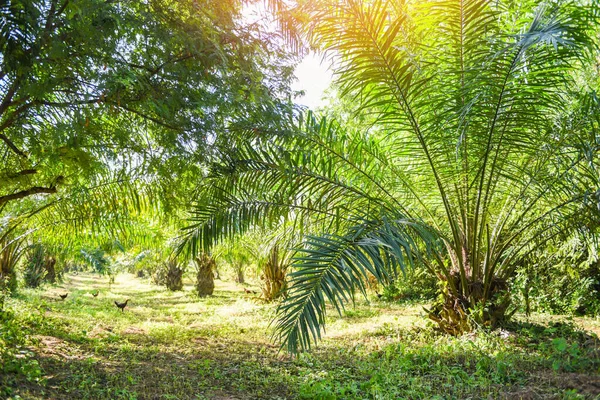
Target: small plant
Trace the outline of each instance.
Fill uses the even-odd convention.
[[[19,315],[9,311],[0,314],[0,397],[5,398],[19,398],[17,397],[10,397],[12,394],[11,384],[16,376],[20,376],[29,382],[34,383],[40,383],[44,381],[43,372],[38,362],[35,358],[35,354],[29,349],[32,344],[32,340],[24,331],[24,323],[42,325],[41,316],[37,313],[23,312]]]
[[[284,296],[287,288],[286,273],[290,263],[286,255],[281,253],[278,245],[274,245],[269,253],[269,255],[263,267],[263,273],[261,277],[262,282],[262,292],[263,298],[267,301],[272,301],[282,296]]]
[[[213,294],[214,290],[214,274],[213,272],[216,266],[214,258],[205,253],[204,253],[194,259],[197,266],[196,289],[197,292],[200,297],[204,297]]]

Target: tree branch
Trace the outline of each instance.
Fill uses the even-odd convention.
[[[7,177],[11,179],[13,179],[17,178],[21,176],[36,174],[39,171],[35,169],[26,169],[21,171],[20,171],[13,174],[7,174]]]
[[[61,7],[57,10],[56,14],[57,16],[63,13],[67,6],[68,6],[69,0],[65,0],[65,1]]]
[[[11,105],[12,99],[14,95],[19,87],[20,80],[19,77],[15,78],[15,79],[5,95],[3,100],[1,104],[0,105],[0,115],[2,115],[8,108]]]
[[[0,126],[0,132],[2,132],[13,124],[23,112],[30,108],[36,103],[31,102],[22,105],[15,110]],[[23,158],[28,159],[28,155],[23,151],[18,148],[6,135],[0,133],[0,140],[4,141],[7,146],[15,153]]]
[[[191,54],[182,55],[177,57],[173,57],[169,58],[162,63],[158,65],[153,68],[143,65],[134,63],[127,61],[125,57],[120,53],[116,52],[121,58],[121,60],[115,60],[118,62],[129,67],[143,70],[148,72],[151,74],[146,78],[149,78],[159,73],[161,69],[165,67],[169,64],[174,64],[178,62],[184,61],[195,58],[195,55]]]
[[[178,130],[182,130],[182,128],[176,126],[170,125],[169,124],[164,122],[157,118],[150,116],[132,108],[130,108],[126,106],[121,105],[119,106],[115,103],[111,103],[124,110],[139,116],[144,119],[151,121],[160,126],[170,129],[178,131]]]
[[[6,145],[15,153],[20,156],[24,158],[28,158],[27,154],[18,148],[16,146],[6,135],[0,133],[0,139],[5,142]]]
[[[53,186],[47,187],[41,187],[37,186],[29,189],[18,192],[8,195],[0,196],[0,206],[12,200],[15,200],[27,197],[32,195],[39,194],[52,194],[57,192],[57,188]]]
[[[102,102],[102,98],[93,98],[95,99],[84,100],[68,101],[60,102],[56,102],[44,100],[39,100],[35,102],[38,104],[55,107],[66,107],[80,105],[87,105],[96,104]]]

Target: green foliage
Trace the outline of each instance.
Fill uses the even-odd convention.
[[[11,229],[18,225],[65,245],[82,237],[93,242],[81,247],[93,247],[105,239],[141,239],[156,231],[156,222],[172,227],[183,207],[187,207],[196,182],[205,174],[204,162],[214,146],[227,145],[227,138],[242,120],[275,118],[289,100],[294,56],[284,49],[282,40],[272,40],[259,23],[248,25],[240,18],[241,2],[236,0],[204,2],[159,0],[118,3],[95,0],[59,1],[31,0],[11,0],[0,5],[0,155],[0,213]]]
[[[35,288],[40,286],[47,272],[45,267],[46,263],[46,253],[42,244],[35,244],[29,248],[26,258],[24,268],[24,279],[26,287]]]
[[[108,257],[106,253],[103,249],[99,248],[94,248],[90,249],[81,249],[80,253],[83,260],[86,264],[92,268],[92,271],[102,275],[112,275],[113,272],[110,266],[111,262]]]
[[[4,303],[6,296],[15,292],[17,288],[17,265],[23,254],[23,239],[19,238],[14,238],[5,234],[0,239],[0,311],[3,310]]]
[[[405,274],[399,276],[397,280],[391,284],[384,287],[381,294],[383,299],[389,301],[396,301],[407,302],[415,301],[419,302],[433,300],[438,293],[438,288],[439,282],[424,268],[416,268],[407,270]]]
[[[596,235],[587,235],[577,234],[546,246],[531,254],[521,262],[513,281],[513,295],[517,298],[523,312],[528,313],[533,311],[563,314],[590,315],[598,315],[600,311],[600,267],[597,251],[598,247]]]
[[[0,311],[0,394],[4,397],[11,397],[14,393],[15,382],[17,378],[24,379],[28,382],[33,383],[43,383],[45,380],[44,375],[39,363],[35,357],[35,353],[31,351],[31,346],[34,344],[32,339],[26,334],[25,327],[39,327],[44,325],[44,321],[39,312],[32,310],[20,310],[20,314],[17,318],[12,311]]]
[[[245,273],[253,259],[252,255],[256,250],[253,243],[248,241],[248,236],[240,237],[224,242],[214,250],[217,259],[217,257],[225,261],[232,272],[234,277],[234,280],[239,283],[245,283]]]
[[[598,15],[596,2],[565,1],[544,3],[476,0],[462,1],[409,1],[397,7],[391,3],[348,0],[334,4],[317,0],[304,3],[300,11],[306,13],[306,31],[316,47],[332,54],[339,92],[362,118],[358,130],[308,113],[296,113],[276,130],[248,129],[240,134],[235,145],[219,154],[209,178],[202,182],[198,205],[193,209],[187,236],[190,249],[207,249],[216,242],[260,226],[270,228],[290,219],[305,235],[291,274],[289,296],[278,311],[277,336],[292,353],[305,348],[320,337],[328,302],[339,312],[360,293],[365,294],[365,282],[372,274],[385,286],[417,261],[445,285],[444,299],[431,313],[451,333],[474,329],[473,319],[488,324],[502,323],[510,314],[506,282],[514,276],[519,258],[577,226],[597,227],[597,208],[589,189],[598,187],[596,130],[598,71],[594,69]]]
[[[343,399],[458,398],[519,398],[533,393],[544,398],[594,398],[595,383],[599,380],[598,338],[579,326],[596,329],[599,325],[592,317],[570,321],[539,313],[531,317],[543,323],[514,323],[509,330],[479,331],[460,337],[441,335],[419,323],[419,307],[389,303],[358,302],[350,318],[329,317],[328,336],[316,351],[292,358],[283,356],[265,336],[274,307],[243,295],[235,283],[217,282],[215,295],[203,299],[183,293],[166,291],[128,274],[120,275],[112,287],[92,273],[80,273],[76,279],[67,279],[60,289],[70,292],[68,302],[45,302],[43,292],[25,289],[6,305],[11,318],[0,325],[0,352],[3,356],[0,368],[10,364],[11,372],[0,371],[0,395],[35,399],[68,398],[75,392],[80,398],[147,398],[208,399],[220,397],[263,399],[330,398]],[[128,295],[134,303],[131,312],[120,313],[109,301]],[[94,298],[89,293],[91,285],[99,290],[102,297]],[[61,353],[59,357],[45,356],[50,352]]]

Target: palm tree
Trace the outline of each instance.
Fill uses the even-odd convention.
[[[568,229],[575,216],[588,209],[587,194],[573,190],[598,180],[580,173],[585,158],[576,142],[594,126],[588,122],[574,126],[570,117],[578,103],[572,100],[593,53],[597,11],[590,2],[560,1],[531,6],[526,0],[516,10],[514,2],[479,0],[416,1],[399,2],[347,0],[335,2],[315,0],[305,5],[309,34],[314,44],[334,57],[340,93],[356,105],[356,113],[369,116],[375,121],[371,129],[357,132],[311,114],[295,113],[276,130],[255,128],[242,132],[230,151],[222,153],[195,206],[186,235],[190,249],[207,248],[220,239],[260,226],[277,226],[283,219],[294,220],[307,233],[295,259],[288,296],[279,308],[276,335],[291,352],[307,348],[320,337],[325,320],[325,305],[328,300],[338,311],[359,292],[365,292],[364,280],[370,273],[384,283],[409,265],[421,264],[440,279],[443,299],[430,310],[430,315],[446,332],[461,333],[479,324],[495,325],[510,315],[507,281],[524,255]]]

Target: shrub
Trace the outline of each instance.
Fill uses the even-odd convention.
[[[519,260],[515,275],[511,282],[513,296],[522,306],[522,310],[527,314],[533,311],[594,316],[600,314],[600,256],[598,252],[600,244],[596,235],[583,236],[581,233],[561,238]]]
[[[514,296],[522,306],[522,310],[527,314],[533,311],[566,314],[588,315],[593,316],[600,314],[600,275],[600,271],[597,265],[586,268],[581,267],[575,272],[552,266],[552,268],[533,267],[520,269],[512,282]]]
[[[415,268],[413,269],[407,269],[405,274],[398,279],[392,284],[384,288],[382,294],[384,299],[390,301],[426,301],[434,299],[438,291],[438,282],[425,268]]]

